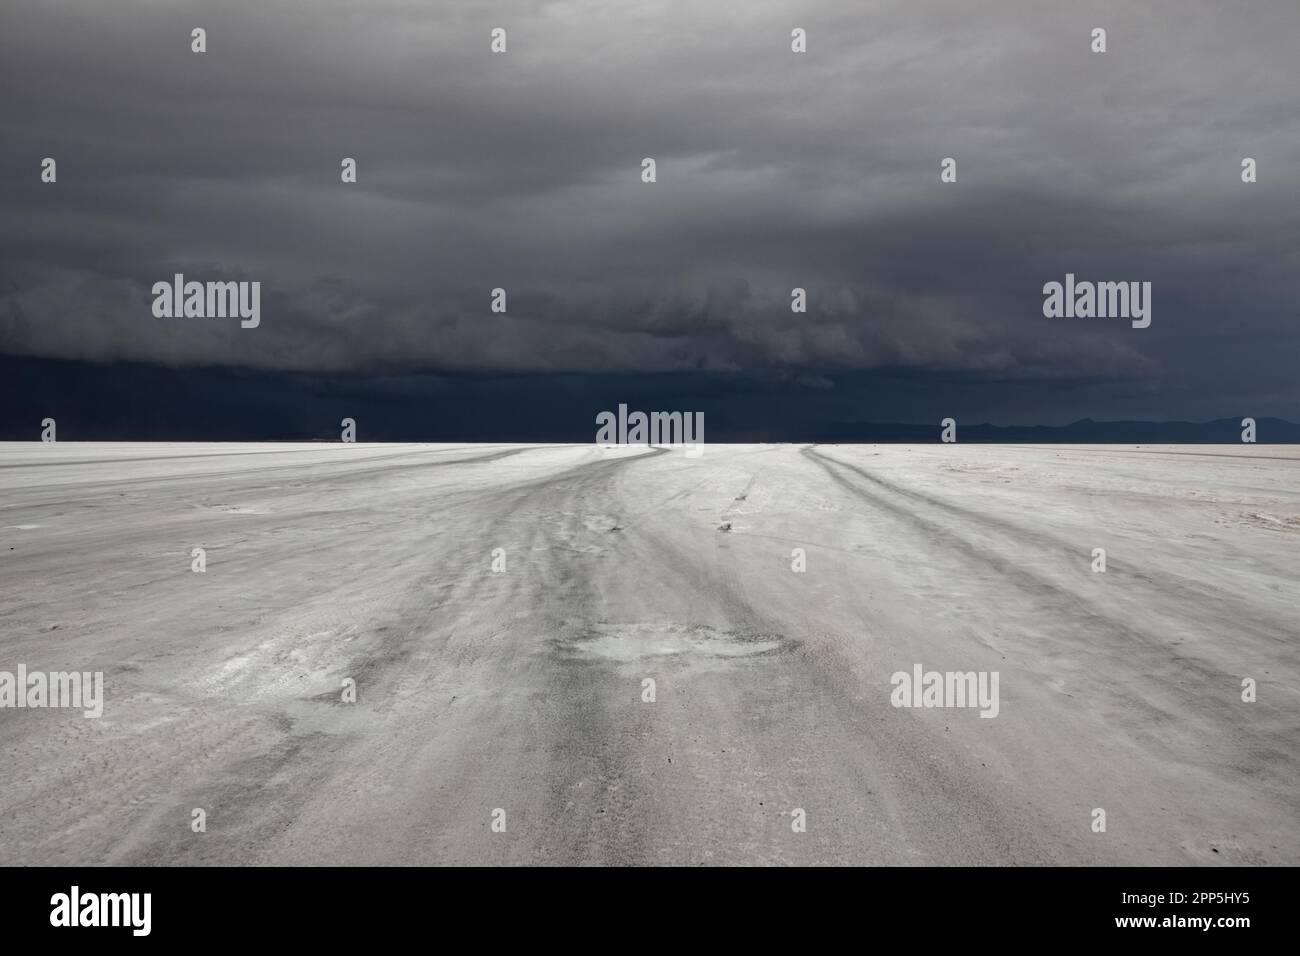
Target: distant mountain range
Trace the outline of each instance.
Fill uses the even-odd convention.
[[[1053,443],[1072,444],[1103,443],[1107,444],[1194,443],[1237,444],[1242,442],[1242,417],[1200,422],[1096,421],[1086,418],[1064,426],[1000,426],[989,424],[957,425],[957,440],[966,443]],[[825,442],[854,443],[918,443],[939,441],[940,425],[918,425],[883,423],[833,423],[813,440]],[[1300,443],[1300,424],[1277,418],[1256,418],[1256,439],[1258,443],[1283,444]]]
[[[42,419],[54,417],[59,441],[339,441],[342,418],[356,419],[358,441],[505,442],[595,442],[597,414],[625,402],[638,410],[702,411],[705,442],[931,443],[940,441],[940,415],[923,424],[835,420],[838,413],[808,403],[823,393],[716,387],[712,377],[557,375],[484,378],[425,375],[362,378],[205,368],[171,368],[122,362],[107,364],[0,356],[0,441],[34,441],[40,438]],[[1241,416],[1206,422],[1095,421],[1086,418],[1064,426],[1006,426],[978,423],[952,401],[959,443],[1241,443]],[[1300,424],[1274,417],[1256,417],[1258,443],[1300,443]],[[868,395],[861,407],[873,407]]]

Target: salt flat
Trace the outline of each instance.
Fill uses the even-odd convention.
[[[103,671],[104,716],[63,709],[0,709],[0,864],[636,863],[1089,864],[1300,864],[1300,448],[1293,446],[710,446],[695,460],[678,450],[506,445],[0,445],[0,669]],[[892,707],[891,673],[924,669],[999,673],[1000,709],[992,720],[973,709]],[[1257,681],[1257,701],[1242,701],[1242,679]],[[1106,549],[1106,573],[1093,572],[1093,548]],[[793,809],[806,811],[807,832],[792,832]],[[205,549],[206,571],[191,571],[193,548]],[[206,811],[206,832],[192,832],[193,809]],[[341,699],[344,678],[356,681],[356,703]],[[1095,808],[1106,810],[1106,832],[1092,831]],[[505,810],[505,833],[491,830],[495,809]]]

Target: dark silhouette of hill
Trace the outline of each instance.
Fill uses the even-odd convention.
[[[1241,443],[1242,416],[1203,422],[1096,421],[1086,418],[1064,426],[1024,425],[1001,426],[988,424],[957,425],[958,442],[991,443],[1137,444],[1158,443]],[[879,423],[835,423],[820,431],[814,441],[847,443],[918,443],[940,440],[940,424],[926,425]],[[1300,443],[1300,425],[1277,417],[1256,418],[1256,439],[1258,443]]]

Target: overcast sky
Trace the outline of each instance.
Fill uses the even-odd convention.
[[[869,0],[822,2],[451,3],[447,2],[9,2],[0,7],[0,355],[359,377],[416,373],[493,378],[518,375],[623,376],[686,372],[779,384],[788,401],[825,409],[828,393],[865,419],[921,420],[958,393],[973,415],[1012,424],[1086,417],[1208,418],[1247,414],[1300,418],[1300,4],[1295,1]],[[153,318],[151,286],[178,271],[189,279],[261,281],[262,325],[244,331],[235,320]],[[1152,323],[1043,317],[1042,285],[1070,272],[1082,279],[1151,281]],[[889,394],[888,381],[915,398],[859,409],[857,396]],[[808,289],[808,314],[790,313],[793,286]],[[491,28],[507,29],[508,53],[489,52]],[[358,183],[339,182],[342,158],[357,158]],[[490,290],[507,289],[508,314],[490,312]],[[808,53],[790,52],[792,28],[807,29]],[[57,159],[58,183],[40,182],[40,161]],[[1256,158],[1259,182],[1242,184],[1240,161]],[[1107,53],[1090,52],[1092,27],[1107,29]],[[641,183],[641,159],[656,158],[658,183]],[[940,183],[942,158],[957,159],[957,183]],[[191,28],[207,29],[207,53],[191,53]]]

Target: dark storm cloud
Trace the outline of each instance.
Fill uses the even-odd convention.
[[[1214,2],[951,2],[690,4],[126,3],[32,4],[6,10],[0,41],[3,93],[0,195],[0,352],[12,355],[338,373],[760,373],[820,390],[856,370],[905,370],[944,382],[1018,383],[1052,389],[1091,388],[1117,402],[1154,392],[1200,402],[1188,414],[1243,407],[1294,416],[1300,163],[1300,6],[1290,0],[1251,3],[1248,11]],[[1083,278],[1152,281],[1154,324],[1042,318],[1040,287],[1070,271]],[[263,324],[152,318],[150,286],[178,271],[193,279],[260,280]],[[1260,162],[1260,183],[1243,186],[1238,163],[1247,154]],[[40,158],[59,160],[58,185],[38,182]],[[1110,52],[1088,52],[1091,27],[1108,28]],[[488,31],[506,27],[510,52],[490,55]],[[808,29],[810,53],[789,53],[791,27]],[[958,158],[958,184],[939,183],[939,159]],[[809,315],[789,312],[791,287],[808,289]],[[358,159],[360,182],[339,183],[341,157]],[[208,29],[208,54],[189,52],[191,27]],[[489,312],[490,289],[508,290],[509,314]],[[657,159],[659,183],[640,184],[641,157]]]

